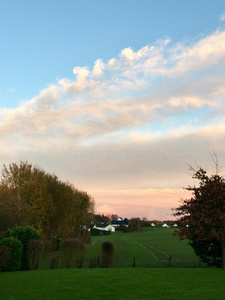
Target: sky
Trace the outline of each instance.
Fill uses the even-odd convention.
[[[218,0],[156,0],[113,0],[72,0],[37,0],[0,0],[0,140],[0,165],[23,161],[27,161],[57,175],[61,180],[73,183],[75,187],[86,191],[95,199],[96,213],[117,214],[123,217],[144,217],[162,220],[171,219],[171,208],[177,207],[182,199],[189,198],[190,194],[184,188],[195,183],[188,165],[204,167],[210,174],[216,170],[210,154],[216,152],[221,174],[225,173],[225,33],[225,2]]]

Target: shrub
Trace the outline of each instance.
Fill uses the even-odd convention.
[[[102,268],[106,268],[110,267],[110,266],[112,263],[114,252],[114,247],[112,243],[107,241],[102,244],[102,257],[101,266]]]
[[[87,245],[91,243],[91,237],[90,232],[86,229],[84,230],[83,230],[81,234],[81,238],[83,242],[83,243]]]
[[[5,247],[10,248],[10,255],[3,265],[1,269],[3,271],[13,271],[20,270],[21,266],[22,257],[23,247],[22,243],[19,240],[12,237],[7,237],[5,238],[4,238],[0,241],[0,245],[7,246]],[[4,250],[6,255],[6,249]]]
[[[17,239],[21,242],[23,246],[22,265],[22,269],[25,270],[29,269],[27,257],[27,247],[30,240],[36,240],[40,239],[40,235],[39,231],[32,226],[17,226],[13,228],[8,230],[8,235],[9,237],[13,237]]]
[[[55,253],[50,256],[50,268],[53,269],[57,269],[58,265],[59,253],[57,250]]]
[[[66,268],[76,267],[78,268],[82,268],[84,260],[85,245],[84,244],[80,239],[74,238],[70,238],[63,240],[60,247],[60,252],[62,257],[63,263],[64,264]]]
[[[97,236],[110,235],[111,233],[111,231],[100,230],[96,228],[92,228],[90,231],[91,236]]]
[[[55,249],[53,250],[58,251],[59,250],[62,239],[63,238],[57,237],[55,239]]]
[[[99,268],[100,266],[100,261],[99,256],[95,257],[97,256],[93,256],[89,258],[89,268]]]
[[[43,245],[41,241],[39,240],[30,240],[28,243],[26,251],[27,257],[27,263],[29,270],[34,270],[38,268],[39,263],[41,255],[43,249]]]
[[[10,257],[11,253],[11,249],[8,247],[4,245],[0,245],[0,270],[5,269],[8,264]]]

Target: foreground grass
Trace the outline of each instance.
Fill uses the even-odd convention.
[[[144,299],[159,300],[163,299],[176,300],[194,299],[203,300],[224,299],[225,289],[225,271],[218,269],[206,269],[160,268],[146,269],[75,269],[27,271],[0,273],[0,299],[30,300],[43,299],[80,299],[95,299],[99,300],[104,299],[132,299],[139,300]]]

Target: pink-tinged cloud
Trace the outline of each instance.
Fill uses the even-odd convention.
[[[99,59],[94,62],[93,68],[75,66],[73,70],[74,79],[63,78],[41,91],[39,95],[27,101],[22,102],[18,107],[9,109],[5,108],[0,110],[0,133],[1,137],[0,164],[24,160],[37,164],[47,171],[58,175],[60,179],[70,181],[78,188],[86,190],[95,198],[97,211],[106,213],[113,212],[125,217],[136,216],[163,219],[168,218],[172,208],[177,206],[180,199],[184,197],[182,188],[192,183],[191,175],[188,171],[188,164],[195,164],[195,162],[213,172],[213,165],[209,153],[216,149],[221,167],[225,164],[225,89],[225,31],[218,30],[190,44],[179,43],[174,45],[168,38],[159,40],[136,51],[128,47],[122,50],[117,57],[110,58],[106,61]]]
[[[132,189],[128,190],[92,190],[90,191],[96,200],[97,204],[97,213],[109,214],[116,213],[122,217],[128,217],[126,218],[137,217],[146,217],[151,220],[155,219],[164,220],[173,218],[172,213],[173,213],[172,209],[179,206],[181,200],[190,197],[190,193],[183,189]]]

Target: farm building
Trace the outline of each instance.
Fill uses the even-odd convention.
[[[112,222],[112,226],[116,227],[123,226],[128,227],[128,219],[126,218],[124,219],[120,218],[116,219],[118,220],[113,220]]]
[[[96,229],[100,230],[107,231],[115,232],[115,227],[114,227],[110,224],[108,225],[104,225],[98,226],[94,225],[93,228]]]
[[[161,226],[164,228],[170,228],[170,226],[166,223],[165,223]]]
[[[115,227],[110,224],[109,225],[104,228],[104,229],[108,231],[115,232]]]

